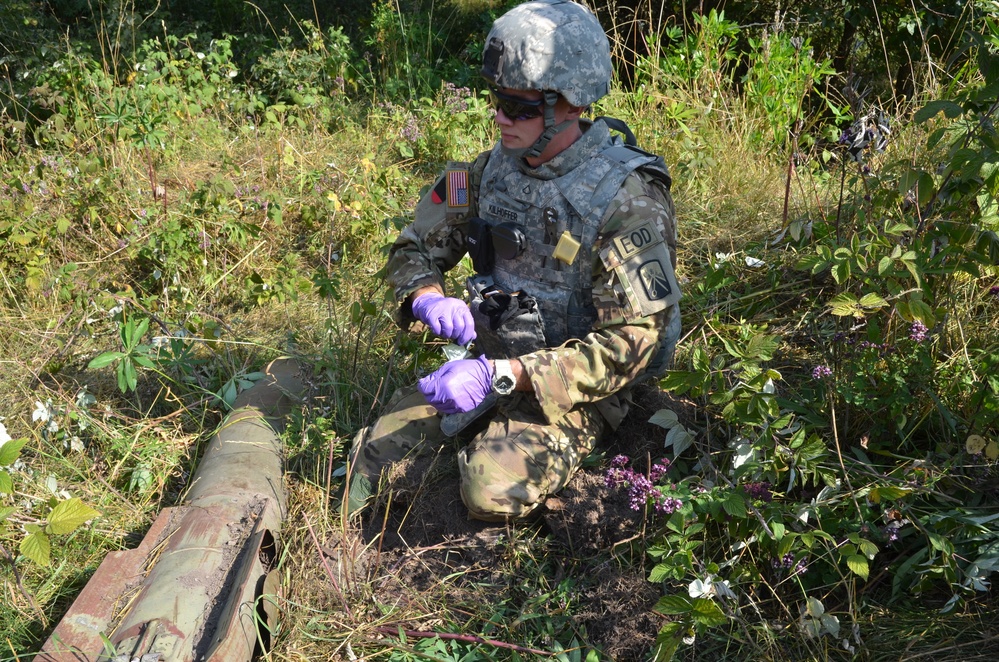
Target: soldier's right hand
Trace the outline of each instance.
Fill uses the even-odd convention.
[[[484,355],[473,359],[449,361],[436,371],[418,380],[417,386],[426,399],[428,403],[444,414],[455,414],[469,412],[476,408],[492,391],[493,368],[489,360]]]
[[[474,320],[467,304],[462,300],[445,296],[436,292],[427,292],[415,298],[412,303],[412,311],[414,316],[428,326],[435,335],[453,340],[462,345],[466,345],[476,337]]]

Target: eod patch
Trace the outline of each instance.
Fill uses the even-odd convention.
[[[682,297],[671,262],[668,245],[651,220],[647,220],[613,237],[609,248],[600,253],[606,267],[615,272],[631,309],[636,316],[645,316],[662,311],[676,303]]]

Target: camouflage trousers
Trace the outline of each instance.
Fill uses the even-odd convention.
[[[489,413],[483,416],[467,444],[458,451],[461,497],[472,518],[488,521],[504,521],[529,515],[549,496],[564,487],[609,427],[595,404],[578,405],[554,424],[547,424],[531,394],[516,393],[505,398]],[[360,430],[354,440],[351,452],[352,473],[376,486],[382,469],[413,454],[436,451],[451,441],[440,430],[440,415],[414,386],[398,390],[386,405],[385,412],[370,426]]]

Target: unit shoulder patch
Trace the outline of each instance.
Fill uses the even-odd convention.
[[[613,271],[632,315],[637,318],[647,316],[669,308],[682,298],[670,257],[668,246],[652,220],[646,220],[612,237],[610,243],[600,254],[606,268]]]

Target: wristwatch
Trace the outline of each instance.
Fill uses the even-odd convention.
[[[492,388],[495,393],[504,396],[512,393],[516,385],[516,380],[509,360],[493,360],[494,370],[492,381]]]

